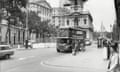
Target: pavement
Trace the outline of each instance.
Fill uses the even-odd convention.
[[[56,48],[56,43],[36,43],[32,44],[32,47],[35,48]],[[15,45],[12,47],[18,50],[25,49],[25,46],[21,45],[17,46],[19,45]],[[28,49],[30,49],[29,47]]]
[[[107,67],[108,61],[105,61],[103,60],[102,49],[98,49],[95,44],[93,47],[93,45],[91,46],[86,47],[86,51],[84,52],[80,52],[75,56],[74,56],[71,54],[67,54],[63,56],[54,58],[53,59],[49,59],[45,61],[42,62],[42,64],[50,67],[66,68],[73,69],[73,68],[76,69],[80,69],[79,72],[105,72],[107,71]]]

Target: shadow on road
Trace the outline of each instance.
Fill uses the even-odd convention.
[[[7,59],[8,58],[0,58],[0,61],[3,61],[14,60],[15,58],[11,56],[11,57]]]

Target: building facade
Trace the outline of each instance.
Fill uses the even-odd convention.
[[[52,15],[52,24],[56,26],[60,26],[63,22],[64,24],[64,19],[61,17],[67,14],[70,14],[70,10],[66,8],[58,7],[60,8],[53,8]]]
[[[53,20],[54,24],[60,28],[67,27],[73,27],[71,28],[77,27],[82,30],[86,31],[86,38],[91,39],[92,41],[93,37],[92,34],[93,36],[93,28],[94,30],[92,22],[93,22],[93,20],[91,14],[88,12],[81,13],[77,12],[75,13],[69,14],[61,16],[55,15],[57,16],[53,16]],[[79,22],[75,23],[75,17],[77,15],[78,21]]]
[[[62,5],[66,3],[64,3],[65,1],[61,2],[61,6],[63,7],[61,7],[57,9],[56,10],[55,8],[56,12],[57,13],[53,12],[53,18],[52,16],[53,20],[53,25],[54,23],[56,27],[57,26],[60,28],[66,27],[79,28],[81,30],[87,31],[86,32],[86,38],[92,40],[93,40],[93,28],[94,30],[93,25],[93,19],[89,11],[83,11],[83,0],[76,0],[78,4],[79,5],[74,5],[73,2],[74,4],[74,0],[71,0],[72,2],[70,7],[68,8],[67,6],[67,8]],[[67,2],[68,0],[66,2],[68,3],[70,2]],[[63,9],[65,10],[62,10]]]
[[[39,21],[49,21],[49,24],[51,24],[52,18],[52,8],[49,3],[45,0],[38,0],[34,1],[34,0],[30,2],[29,5],[29,11],[33,11],[37,13],[36,14],[40,17],[41,20]],[[38,40],[36,38],[36,33],[32,32],[30,35],[30,39],[34,41]]]
[[[29,37],[27,37],[26,29],[20,26],[15,27],[14,25],[10,25],[10,27],[8,27],[8,23],[6,19],[5,21],[4,18],[0,23],[0,42],[5,42],[9,43],[14,44],[22,43],[23,44],[26,39],[30,37],[31,38],[29,39],[35,40],[36,38],[36,34],[33,33],[29,35]],[[40,18],[41,16],[41,21],[51,20],[52,18],[51,14],[52,16],[52,9],[48,2],[45,0],[32,0],[34,1],[30,1],[29,4],[28,10],[31,11],[33,11],[37,13]],[[26,9],[22,9],[25,11],[26,11]],[[9,30],[7,29],[10,28]]]
[[[39,1],[30,2],[29,5],[29,10],[32,11],[36,12],[37,13],[40,18],[41,16],[41,21],[50,20],[52,19],[52,8],[49,3],[45,0],[37,0]]]
[[[7,20],[3,19],[0,24],[0,42],[4,43],[17,44],[23,44],[24,42],[27,38],[26,32],[25,28],[21,27],[17,27],[13,25],[10,25],[10,27],[8,27],[8,23]]]

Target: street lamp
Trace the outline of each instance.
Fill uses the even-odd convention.
[[[16,43],[16,30],[14,25],[14,46]]]
[[[29,11],[28,7],[29,9],[29,1],[27,1],[26,8],[26,38],[25,42],[26,46],[24,47],[28,48],[28,21]]]
[[[28,30],[28,6],[26,6],[26,33]],[[26,37],[27,37],[28,40],[28,33]]]

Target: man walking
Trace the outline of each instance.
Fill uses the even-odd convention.
[[[110,43],[111,45],[110,41],[109,41],[106,39],[104,39],[103,42],[103,56],[105,60],[109,60],[110,58]]]

